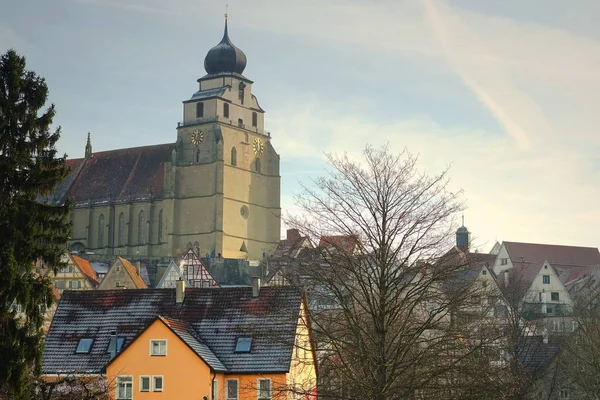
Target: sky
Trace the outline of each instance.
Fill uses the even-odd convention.
[[[450,190],[463,190],[465,222],[479,251],[489,251],[497,240],[599,247],[600,243],[600,93],[600,28],[595,18],[600,12],[599,0],[490,0],[251,0],[0,0],[0,52],[12,48],[27,58],[28,68],[45,77],[58,112],[54,122],[63,128],[58,150],[73,158],[83,156],[87,131],[91,132],[94,151],[176,142],[176,123],[182,119],[182,105],[197,89],[196,79],[204,75],[203,61],[207,51],[221,40],[226,2],[228,6],[230,39],[247,54],[248,62],[244,75],[254,81],[253,90],[266,114],[264,123],[281,158],[281,204],[284,213],[295,213],[293,195],[323,173],[328,153],[358,156],[367,143],[400,152],[405,148],[419,156],[419,168],[432,175],[450,167]]]

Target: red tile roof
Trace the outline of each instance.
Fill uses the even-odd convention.
[[[332,249],[341,250],[348,253],[353,253],[357,248],[359,241],[356,236],[348,235],[340,235],[338,236],[325,236],[321,237],[319,243],[318,247]]]
[[[161,197],[164,191],[164,165],[168,161],[172,144],[157,145],[122,149],[94,153],[88,158],[67,160],[67,164],[71,169],[70,174],[61,185],[57,186],[52,197],[53,201],[60,201],[67,197],[72,198],[76,204],[90,200],[96,202],[110,199],[114,200],[131,198],[147,198],[151,195]]]
[[[147,286],[139,275],[138,275],[136,267],[131,263],[127,260],[121,257],[118,257],[118,258],[130,276],[135,286],[139,289],[143,289],[147,288]]]
[[[89,261],[75,255],[71,255],[75,263],[76,263],[80,270],[86,277],[95,288],[100,282],[98,278]]]
[[[547,261],[554,266],[561,265],[575,265],[579,266],[600,265],[600,253],[597,248],[589,247],[568,246],[512,242],[503,242],[512,263],[521,261],[528,262],[538,262]]]

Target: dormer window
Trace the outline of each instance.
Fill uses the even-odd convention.
[[[119,353],[121,350],[123,346],[125,339],[126,338],[122,337],[111,336],[109,343],[107,347],[107,353],[116,352],[114,353]]]
[[[79,340],[77,348],[75,352],[78,353],[89,353],[91,349],[92,343],[93,345],[93,339],[91,338],[83,338]]]
[[[196,118],[203,118],[204,114],[204,106],[203,102],[198,102],[200,103],[196,103]]]
[[[224,103],[223,106],[223,114],[224,118],[229,118],[229,105],[228,103]]]

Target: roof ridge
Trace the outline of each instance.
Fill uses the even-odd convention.
[[[172,146],[175,144],[173,143],[165,143],[161,144],[157,144],[141,146],[138,146],[123,148],[116,149],[106,150],[95,152],[92,153],[94,157],[98,155],[106,154],[107,153],[111,153],[124,152],[133,150],[144,149],[159,148],[163,147]]]

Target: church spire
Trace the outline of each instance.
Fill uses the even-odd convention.
[[[204,62],[205,69],[208,74],[219,74],[224,73],[229,74],[233,73],[242,74],[246,66],[246,57],[244,53],[231,42],[228,32],[228,15],[226,12],[225,17],[225,24],[223,36],[220,42],[207,53]]]
[[[88,158],[92,153],[91,137],[91,133],[89,131],[87,135],[87,140],[85,150],[85,158]]]

